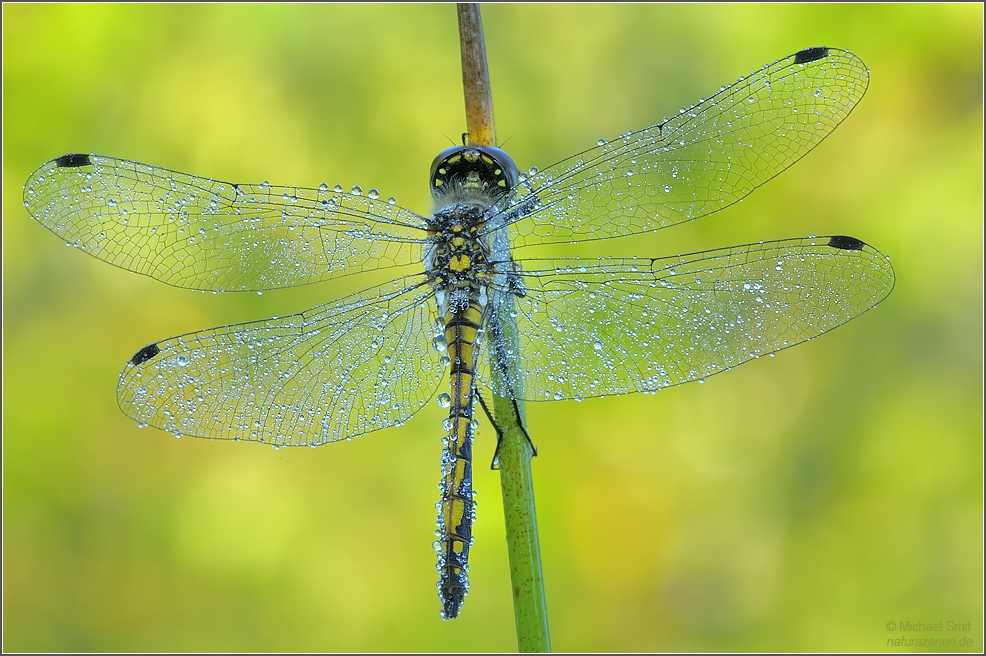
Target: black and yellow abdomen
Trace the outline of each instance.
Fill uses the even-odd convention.
[[[440,574],[439,591],[443,606],[443,616],[450,620],[457,615],[468,588],[468,556],[472,541],[472,525],[475,517],[472,481],[472,446],[476,424],[473,419],[474,403],[474,376],[480,349],[477,339],[484,318],[484,308],[476,297],[462,309],[446,313],[445,334],[450,362],[450,396],[449,417],[445,422],[446,434],[444,438],[440,510],[439,570]]]

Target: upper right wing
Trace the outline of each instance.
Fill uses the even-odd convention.
[[[518,185],[514,203],[490,220],[491,231],[510,224],[514,248],[543,243],[572,242],[610,238],[656,230],[711,214],[737,202],[803,157],[831,133],[851,112],[867,89],[869,77],[865,64],[852,53],[832,48],[809,48],[774,62],[655,126],[626,134],[546,168]]]

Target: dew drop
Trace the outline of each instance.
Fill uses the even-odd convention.
[[[449,408],[451,405],[451,398],[450,394],[446,392],[441,392],[437,397],[437,403],[440,407],[445,408]]]
[[[329,189],[329,185],[324,182],[319,185],[318,189],[322,192],[327,192]]]
[[[353,186],[350,192],[353,196],[361,196],[362,194],[362,190],[360,186],[356,185],[357,186]]]
[[[369,199],[375,200],[379,198],[379,192],[376,188],[372,188],[368,191],[367,195]]]

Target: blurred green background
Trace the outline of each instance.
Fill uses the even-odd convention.
[[[631,128],[645,127],[769,62],[807,46],[830,45],[855,51],[871,69],[871,89],[847,121],[809,156],[740,204],[713,217],[651,235],[593,245],[579,253],[661,255],[809,234],[853,234],[892,256],[897,288],[879,308],[812,342],[711,379],[660,393],[574,403],[528,404],[528,420],[541,454],[533,463],[553,646],[557,650],[890,651],[888,637],[969,638],[969,651],[982,651],[983,274],[982,5],[978,5],[488,6],[483,9],[499,139],[522,168],[545,165]],[[21,651],[509,651],[516,648],[497,474],[480,467],[471,593],[457,622],[440,621],[432,543],[439,471],[441,409],[432,404],[403,427],[311,451],[181,438],[137,426],[119,412],[114,398],[118,371],[138,347],[172,334],[306,309],[368,284],[363,278],[262,295],[211,295],[179,290],[107,265],[66,246],[29,218],[21,203],[22,184],[40,163],[66,152],[97,152],[231,181],[375,186],[417,212],[428,211],[426,176],[432,157],[464,132],[455,12],[452,6],[3,5],[3,649]],[[971,622],[969,630],[902,634],[887,622]],[[495,439],[487,427],[477,439],[477,461],[490,462]]]

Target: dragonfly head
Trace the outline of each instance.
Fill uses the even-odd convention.
[[[437,200],[451,193],[475,194],[495,199],[501,197],[512,189],[518,181],[518,169],[508,154],[494,147],[457,146],[442,151],[433,161],[430,178],[432,196]]]

